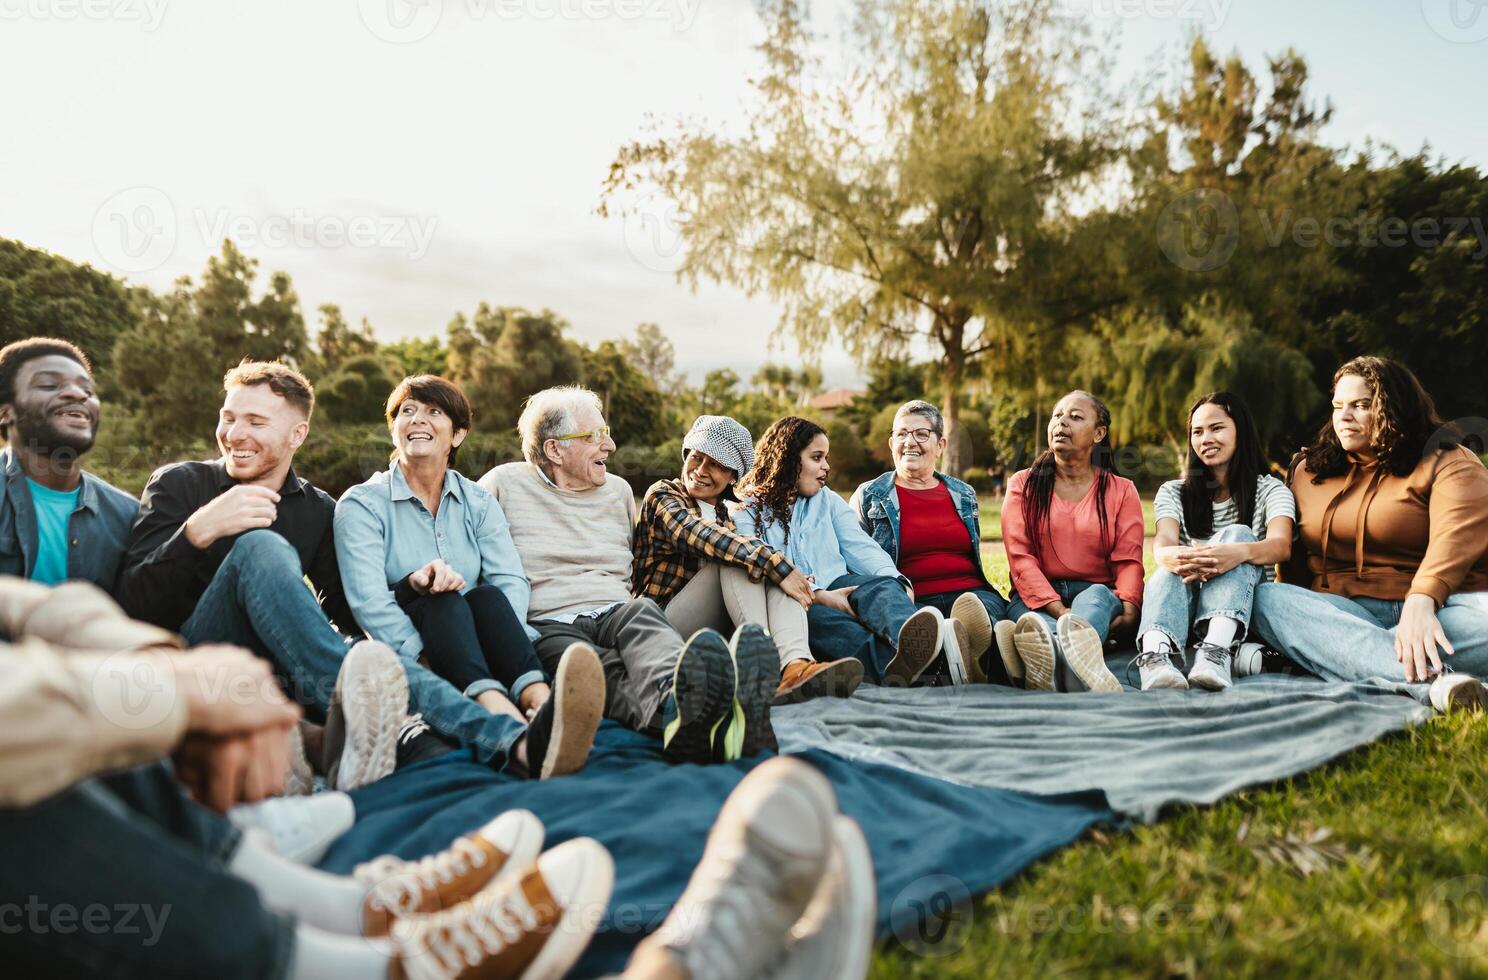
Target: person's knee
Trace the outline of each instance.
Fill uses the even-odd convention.
[[[475,587],[464,594],[463,599],[472,609],[482,613],[501,613],[512,614],[510,603],[505,594],[496,585],[484,584]]]
[[[268,529],[255,529],[243,533],[232,545],[224,564],[248,565],[256,569],[292,562],[297,570],[299,562],[298,554],[290,543],[279,533]]]
[[[1252,528],[1243,524],[1235,523],[1221,529],[1211,538],[1211,543],[1254,543],[1259,540]]]

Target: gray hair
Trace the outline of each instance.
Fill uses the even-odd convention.
[[[930,423],[937,439],[944,435],[944,420],[939,410],[933,405],[927,401],[916,399],[905,403],[899,407],[895,414],[896,419],[902,415],[919,415],[925,417]]]
[[[521,440],[524,457],[531,463],[540,466],[548,463],[542,451],[544,443],[548,440],[573,433],[577,428],[576,416],[586,408],[591,408],[602,417],[603,406],[598,394],[580,386],[570,385],[549,388],[535,393],[527,399],[517,425]]]

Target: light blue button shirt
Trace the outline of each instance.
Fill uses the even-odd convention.
[[[863,530],[850,506],[834,491],[824,488],[810,497],[798,497],[792,508],[789,544],[785,539],[785,530],[779,520],[771,520],[764,534],[760,535],[747,501],[733,513],[736,528],[740,534],[760,537],[775,548],[784,552],[794,566],[804,575],[813,576],[815,588],[825,589],[843,575],[886,576],[904,581],[890,556]]]
[[[392,588],[407,576],[436,558],[444,559],[466,582],[466,592],[478,585],[492,585],[501,590],[520,622],[526,623],[531,592],[501,506],[490,494],[453,469],[447,471],[437,516],[431,515],[408,485],[397,463],[344,493],[335,511],[335,544],[344,590],[359,625],[372,637],[388,645],[409,661],[421,654],[424,644],[414,624],[398,605]],[[502,685],[480,681],[465,693],[472,696]],[[514,698],[535,678],[522,677],[511,688]],[[532,626],[524,626],[530,639],[538,636]]]

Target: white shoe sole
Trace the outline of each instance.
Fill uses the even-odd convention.
[[[1156,690],[1185,690],[1189,688],[1188,680],[1175,668],[1157,675],[1148,681],[1144,681],[1141,688],[1143,691]]]
[[[971,593],[964,593],[956,599],[951,608],[950,618],[965,626],[968,642],[967,650],[972,660],[976,660],[990,648],[993,641],[993,625],[986,608],[978,597]]]
[[[1025,668],[1014,640],[1016,624],[1008,620],[1001,620],[993,626],[995,644],[1004,667],[1010,680],[1016,683],[1024,682]]]
[[[336,777],[336,788],[343,791],[354,790],[388,776],[395,769],[398,732],[407,717],[408,681],[402,662],[389,647],[374,641],[361,641],[348,652],[338,676],[337,695],[344,716],[346,739]]]
[[[942,646],[951,683],[954,687],[974,683],[971,671],[974,662],[969,660],[965,652],[968,646],[965,627],[961,622],[954,620],[946,620],[943,627]]]
[[[603,667],[596,652],[588,644],[577,642],[570,645],[561,659],[554,679],[552,696],[555,700],[552,728],[539,779],[546,779],[580,771],[587,761],[606,701],[606,683]]]
[[[1030,611],[1019,618],[1013,632],[1012,639],[1018,656],[1024,669],[1025,685],[1026,689],[1050,691],[1054,690],[1055,648],[1055,638],[1040,614]]]
[[[1190,673],[1187,680],[1190,687],[1215,692],[1226,690],[1232,686],[1232,681],[1218,673],[1204,670],[1196,666]]]
[[[1081,617],[1067,613],[1057,623],[1060,650],[1070,668],[1090,692],[1117,693],[1122,691],[1122,685],[1104,664],[1104,646],[1097,631]]]
[[[833,845],[828,869],[805,912],[790,930],[782,959],[765,975],[767,980],[862,980],[868,973],[874,947],[877,903],[877,890],[871,853],[863,833],[855,821],[840,814],[833,821]]]
[[[896,645],[896,654],[884,671],[884,686],[910,687],[930,665],[943,648],[944,621],[937,609],[926,607],[919,610],[907,619],[899,630]]]
[[[586,873],[571,895],[552,895],[563,911],[538,955],[520,976],[520,980],[562,980],[587,947],[609,904],[614,884],[614,863],[605,847],[591,838],[577,838],[554,847],[537,860],[539,869],[555,860],[581,860],[586,866]]]

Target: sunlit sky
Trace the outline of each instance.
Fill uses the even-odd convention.
[[[676,245],[664,218],[652,228],[594,215],[602,180],[618,146],[642,132],[646,114],[738,120],[762,28],[746,0],[261,0],[247,5],[177,0],[0,0],[0,79],[5,105],[0,132],[0,233],[164,290],[180,275],[198,275],[225,233],[269,268],[291,273],[313,332],[319,303],[337,302],[354,323],[365,315],[382,339],[440,334],[452,315],[480,302],[554,308],[585,342],[626,335],[641,321],[657,321],[676,343],[679,366],[696,379],[711,367],[730,366],[746,377],[765,359],[778,310],[769,300],[710,285],[693,293],[670,275]],[[1202,28],[1223,52],[1236,48],[1262,76],[1265,56],[1294,46],[1311,62],[1316,96],[1330,96],[1338,111],[1327,137],[1359,148],[1367,138],[1411,151],[1426,143],[1446,159],[1488,167],[1488,2],[1474,0],[1059,0],[1061,7],[1117,34],[1123,78],[1179,66],[1185,37]],[[828,384],[852,384],[861,374],[841,353],[821,357]],[[841,30],[839,0],[815,13],[823,31]],[[796,361],[789,341],[773,358]]]

